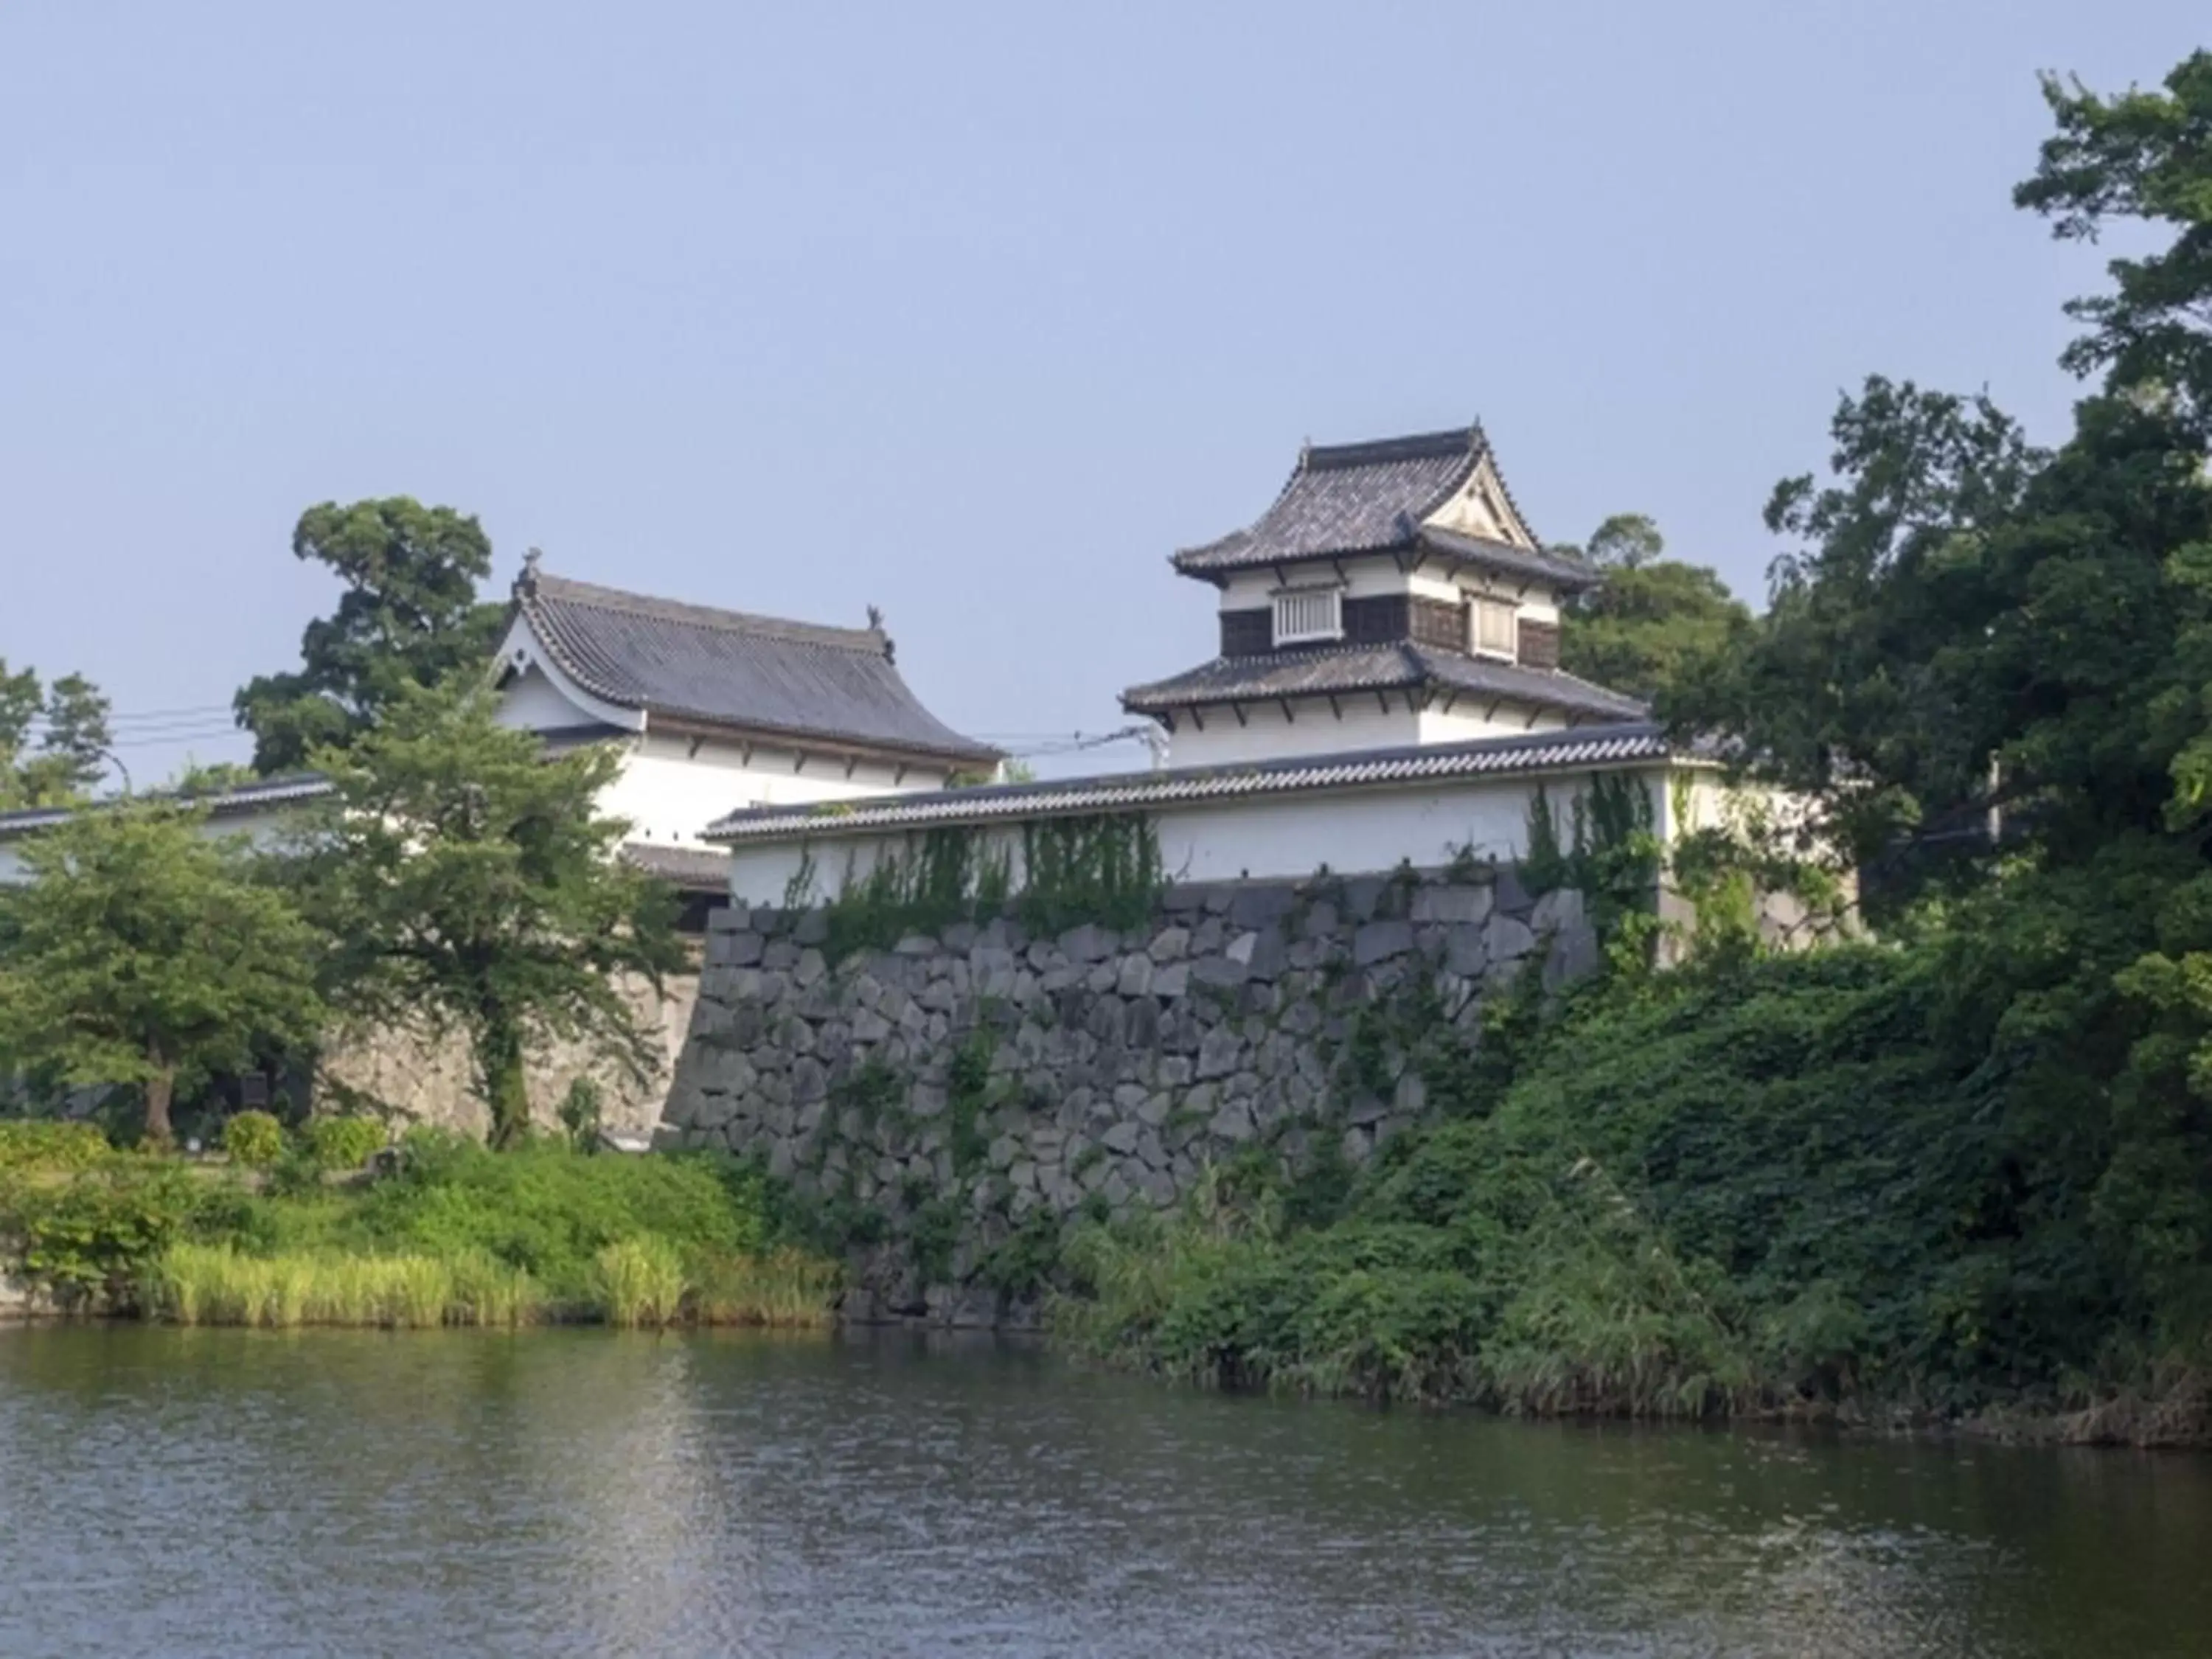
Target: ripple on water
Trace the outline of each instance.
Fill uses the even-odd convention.
[[[2212,1479],[2198,1460],[1553,1425],[1208,1395],[1071,1369],[1029,1347],[884,1338],[638,1337],[587,1331],[410,1335],[121,1328],[0,1329],[0,1653],[747,1655],[2197,1655],[2212,1611],[2200,1564],[2212,1542]]]

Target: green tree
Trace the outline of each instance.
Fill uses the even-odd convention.
[[[1647,701],[1663,698],[1714,659],[1733,648],[1750,626],[1750,614],[1713,569],[1663,557],[1664,540],[1656,523],[1643,514],[1616,514],[1604,520],[1584,549],[1563,550],[1584,556],[1607,572],[1605,585],[1576,599],[1565,612],[1561,643],[1561,666],[1585,679]]]
[[[665,885],[616,857],[628,825],[599,814],[595,802],[619,764],[612,750],[592,745],[549,757],[537,735],[500,726],[491,695],[478,684],[400,691],[380,723],[348,748],[319,750],[313,758],[336,787],[306,846],[300,873],[308,909],[337,942],[331,979],[332,1000],[348,1014],[371,1020],[413,1020],[434,1033],[459,1028],[469,1039],[495,1145],[512,1145],[528,1127],[526,1058],[550,1038],[584,1042],[644,1073],[657,1062],[657,1035],[640,1026],[616,977],[640,974],[655,983],[684,961]]]
[[[492,548],[477,520],[447,507],[427,507],[409,497],[314,506],[301,515],[292,538],[295,556],[329,566],[347,587],[333,615],[311,622],[302,635],[299,670],[256,678],[235,695],[238,722],[255,736],[254,766],[264,775],[302,766],[314,750],[349,743],[377,720],[408,687],[432,684],[483,663],[495,642],[503,607],[477,600],[477,583],[491,573]]]
[[[11,674],[0,659],[0,808],[58,805],[84,797],[101,778],[111,742],[109,702],[84,676],[71,673],[44,687],[35,672],[27,668]]]
[[[1931,939],[1943,959],[1938,1040],[1956,1048],[1993,1097],[1984,1122],[2019,1159],[2014,1194],[1973,1225],[2037,1234],[2056,1253],[2025,1270],[2080,1285],[2085,1261],[2144,1349],[2203,1359],[2212,1349],[2212,486],[2205,468],[2212,396],[2212,58],[2198,53],[2168,76],[2166,91],[2102,99],[2074,85],[2047,85],[2059,130],[2018,200],[2052,216],[2060,237],[2094,236],[2121,221],[2154,252],[2112,263],[2113,289],[2071,307],[2093,326],[2065,361],[2104,376],[2057,451],[2042,453],[1990,403],[1875,379],[1838,411],[1832,480],[1793,479],[1778,489],[1768,522],[1796,544],[1776,565],[1773,601],[1752,643],[1695,689],[1681,715],[1734,730],[1754,769],[1815,801],[1822,826],[1857,856],[1879,918]]]
[[[78,1084],[137,1085],[144,1093],[147,1139],[165,1146],[172,1137],[171,1107],[179,1091],[248,1062],[259,1045],[298,1046],[313,1038],[322,1012],[313,987],[319,941],[286,898],[261,878],[243,846],[209,836],[196,814],[167,806],[128,805],[88,811],[21,843],[28,881],[0,895],[0,1040],[18,1061]]]
[[[2096,240],[2117,221],[2132,222],[2148,234],[2170,233],[2171,240],[2153,252],[2110,262],[2113,291],[2075,300],[2067,309],[2091,330],[2069,347],[2063,361],[2079,374],[2106,371],[2108,386],[2162,393],[2174,398],[2174,415],[2201,437],[2212,430],[2212,52],[2199,49],[2166,76],[2163,92],[2133,88],[2112,97],[2099,96],[2076,82],[2046,76],[2043,88],[2058,130],[2043,146],[2037,173],[2015,191],[2016,204],[2049,217],[2059,239]]]

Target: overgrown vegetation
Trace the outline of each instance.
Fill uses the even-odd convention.
[[[2003,1403],[2079,1407],[2160,1375],[2148,1356],[2163,1353],[2170,1379],[2212,1354],[2161,1345],[2161,1290],[2131,1270],[2131,1243],[2104,1194],[2070,1181],[2081,1148],[2004,1110],[2003,1082],[1968,1044],[1940,1040],[1949,996],[1945,953],[1850,948],[1808,956],[1740,959],[1583,990],[1531,1042],[1509,1086],[1488,1105],[1397,1139],[1352,1184],[1334,1213],[1292,1215],[1287,1176],[1255,1161],[1221,1172],[1174,1218],[1083,1230],[1070,1246],[1075,1294],[1060,1304],[1060,1328],[1091,1352],[1194,1381],[1488,1404],[1513,1412],[1698,1415],[1742,1411],[1966,1413]]]
[[[936,933],[951,925],[1012,915],[1036,933],[1055,933],[1085,921],[1116,927],[1133,926],[1149,913],[1165,882],[1155,828],[1142,814],[1100,814],[1024,823],[1020,857],[999,835],[962,826],[934,828],[908,837],[902,848],[884,851],[863,874],[848,861],[836,891],[825,896],[817,892],[818,866],[809,853],[785,897],[787,908],[822,902],[829,927],[825,950],[833,961],[861,948],[889,948],[907,934]]]
[[[600,1319],[634,1326],[696,1322],[793,1325],[825,1322],[839,1291],[836,1264],[785,1242],[764,1176],[731,1160],[689,1156],[591,1157],[545,1139],[500,1156],[461,1138],[418,1131],[406,1138],[396,1174],[344,1182],[258,1180],[236,1169],[94,1148],[84,1131],[0,1135],[0,1259],[69,1305],[192,1322],[270,1324],[508,1325],[543,1319]],[[350,1154],[362,1137],[327,1135],[292,1150],[312,1163]]]
[[[1777,564],[1771,608],[1721,653],[1686,648],[1655,689],[1685,732],[1723,732],[1752,782],[1794,791],[1802,820],[1678,846],[1672,875],[1712,906],[1684,969],[1653,975],[1622,957],[1555,1008],[1486,1024],[1476,1060],[1498,1086],[1443,1095],[1446,1119],[1394,1140],[1329,1213],[1289,1204],[1283,1169],[1242,1170],[1170,1221],[1081,1234],[1062,1328],[1093,1351],[1192,1379],[1487,1403],[1516,1412],[2055,1414],[2078,1437],[2203,1441],[2212,1423],[2212,479],[2211,53],[2197,52],[2154,89],[2106,98],[2057,79],[2045,87],[2058,130],[2018,198],[2069,238],[2148,229],[2152,249],[2112,263],[2112,289],[2071,307],[2090,327],[2067,362],[2104,374],[2060,447],[2044,452],[1993,404],[1875,377],[1838,410],[1832,480],[1785,483],[1768,520],[1795,545]],[[1865,872],[1864,914],[1887,944],[1765,955],[1748,901],[1762,874],[1826,848]],[[1594,796],[1584,834],[1534,834],[1536,870],[1565,872],[1595,843],[1635,844]]]

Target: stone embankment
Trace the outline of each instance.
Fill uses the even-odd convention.
[[[956,926],[831,958],[832,921],[823,911],[727,910],[714,918],[696,1010],[666,1105],[659,1142],[754,1155],[839,1216],[848,1236],[866,1246],[851,1313],[994,1324],[1022,1319],[1036,1261],[1071,1216],[1115,1217],[1173,1206],[1215,1164],[1261,1151],[1293,1170],[1340,1159],[1354,1165],[1425,1110],[1439,1076],[1477,1041],[1485,1003],[1532,964],[1554,986],[1595,967],[1598,947],[1577,892],[1530,893],[1510,867],[1170,889],[1144,924],[1124,931],[1090,924],[1040,937],[1011,918]]]

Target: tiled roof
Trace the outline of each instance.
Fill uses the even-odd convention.
[[[1433,527],[1421,528],[1415,543],[1425,552],[1492,570],[1510,577],[1530,577],[1562,593],[1582,592],[1601,585],[1603,573],[1584,560],[1543,549],[1531,549]]]
[[[516,585],[516,601],[544,648],[587,692],[620,708],[767,734],[812,738],[965,764],[995,763],[999,752],[951,731],[920,704],[893,665],[890,642],[878,629],[840,629],[665,601],[546,574],[532,567]]]
[[[620,854],[626,862],[688,890],[718,891],[726,887],[728,857],[723,850],[629,841],[623,845]]]
[[[134,798],[141,803],[153,802],[202,808],[214,819],[244,816],[327,795],[331,786],[320,773],[305,772],[259,780],[231,788],[184,796],[164,793]],[[79,808],[67,806],[16,810],[0,813],[0,839],[58,825],[71,818]],[[99,805],[119,804],[122,798],[94,803]]]
[[[1138,810],[1179,802],[1487,775],[1583,770],[1632,762],[1691,758],[1672,748],[1658,726],[1634,722],[1513,738],[1355,752],[1332,757],[882,797],[836,805],[834,810],[785,806],[756,808],[728,815],[706,831],[709,839],[728,842],[782,838],[831,836],[881,830],[1008,821],[1054,815]]]
[[[1305,449],[1276,501],[1254,524],[1210,544],[1176,553],[1172,563],[1182,574],[1206,578],[1236,570],[1313,558],[1420,549],[1450,559],[1543,579],[1567,591],[1593,586],[1598,574],[1583,562],[1480,538],[1423,531],[1421,522],[1450,500],[1486,458],[1502,490],[1505,482],[1480,423],[1467,428],[1366,443]]]
[[[1172,562],[1183,574],[1201,575],[1303,558],[1410,547],[1420,520],[1448,501],[1469,478],[1487,446],[1477,426],[1376,442],[1305,449],[1274,503],[1253,525],[1207,544],[1177,552]]]
[[[1644,704],[1569,674],[1472,657],[1407,641],[1371,646],[1335,645],[1251,656],[1222,657],[1182,674],[1125,691],[1121,701],[1132,714],[1152,714],[1193,706],[1298,696],[1431,688],[1529,704],[1612,720],[1642,720],[1650,712]]]

